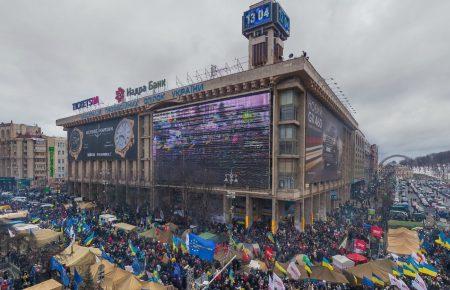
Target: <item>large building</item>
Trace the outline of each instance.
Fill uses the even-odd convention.
[[[125,202],[137,209],[145,204],[157,212],[176,212],[196,218],[208,218],[228,221],[232,218],[243,219],[248,227],[254,220],[269,221],[275,230],[279,221],[285,218],[293,219],[298,228],[319,218],[348,199],[354,177],[355,141],[358,130],[358,123],[305,56],[284,60],[283,55],[283,41],[289,37],[290,20],[279,4],[273,1],[263,1],[252,6],[243,15],[243,34],[249,41],[249,69],[224,76],[211,72],[211,79],[174,89],[157,91],[166,81],[151,81],[136,88],[116,89],[117,104],[59,119],[55,122],[68,132],[68,188],[71,193],[86,199],[119,204]],[[73,105],[74,109],[92,104],[91,99]]]
[[[42,132],[41,128],[36,125],[17,124],[12,122],[8,123],[0,123],[0,179],[0,187],[12,188],[18,185],[29,186],[46,186],[50,183],[58,178],[62,182],[65,178],[64,169],[60,170],[56,165],[56,162],[67,163],[67,159],[66,138],[45,136]]]

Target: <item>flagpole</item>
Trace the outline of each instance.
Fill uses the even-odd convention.
[[[236,255],[234,255],[232,259],[218,272],[214,275],[214,276],[207,284],[204,288],[204,289],[208,289],[208,288],[210,284],[211,283],[223,272],[236,257]]]

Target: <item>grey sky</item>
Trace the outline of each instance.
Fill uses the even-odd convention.
[[[46,134],[63,135],[62,129],[55,126],[55,120],[72,114],[71,106],[73,102],[97,95],[106,103],[112,103],[115,89],[119,86],[134,86],[167,77],[170,86],[175,86],[175,76],[183,77],[188,73],[212,64],[222,64],[247,55],[247,41],[241,34],[241,14],[253,1],[226,0],[182,1],[26,1],[0,1],[0,120],[40,124]],[[356,117],[362,129],[371,142],[381,145],[381,154],[402,153],[413,156],[450,149],[450,24],[447,13],[450,9],[450,1],[286,1],[280,1],[291,19],[291,36],[286,43],[285,52],[298,54],[304,49],[309,53],[311,62],[323,76],[335,78],[358,112]]]

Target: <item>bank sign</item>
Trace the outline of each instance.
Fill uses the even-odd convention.
[[[126,91],[126,95],[129,97],[135,96],[139,96],[144,93],[151,92],[155,93],[157,91],[166,87],[166,79],[161,79],[163,80],[155,81],[149,81],[148,84],[145,84],[141,86],[134,88],[127,88]]]

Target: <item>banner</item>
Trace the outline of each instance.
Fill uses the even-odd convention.
[[[363,240],[355,239],[354,244],[354,248],[356,253],[362,253],[366,251],[367,249],[367,245],[365,241]]]
[[[371,235],[376,238],[379,239],[382,237],[383,233],[383,229],[381,227],[377,226],[372,226],[371,229]]]
[[[343,135],[345,127],[342,122],[335,117],[331,111],[326,108],[323,104],[319,102],[315,96],[308,92],[307,96],[306,121],[306,133],[305,140],[306,160],[305,165],[306,169],[305,176],[306,183],[311,183],[320,181],[335,180],[341,178],[342,169]]]
[[[51,145],[48,149],[49,153],[49,169],[50,177],[54,177],[54,154],[55,148],[52,146]]]
[[[211,262],[213,261],[215,248],[215,243],[212,241],[204,239],[194,234],[189,234],[187,239],[186,242],[189,253],[189,254],[197,256],[201,259],[204,260]]]
[[[69,154],[68,158],[72,160],[91,160],[104,159],[108,160],[129,159],[136,159],[137,155],[137,139],[138,135],[137,126],[137,116],[130,116],[132,117],[119,118],[87,124],[82,126],[75,127],[68,130],[68,142]]]
[[[287,272],[291,275],[292,279],[297,280],[299,280],[301,276],[301,273],[297,267],[294,261],[291,261],[287,269]]]

